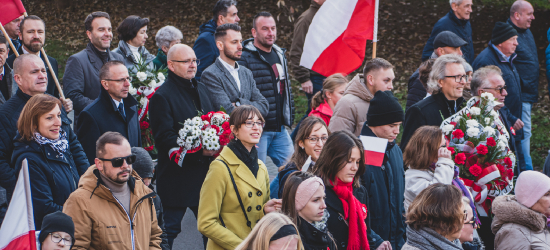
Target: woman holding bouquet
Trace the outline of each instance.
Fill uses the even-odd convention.
[[[248,105],[243,105],[236,108],[231,112],[229,122],[234,138],[227,146],[223,148],[219,156],[211,164],[201,189],[198,214],[198,230],[209,239],[206,249],[235,249],[247,236],[259,220],[266,214],[281,209],[281,200],[269,200],[269,177],[266,166],[258,157],[256,146],[261,137],[265,121],[258,109]]]
[[[327,210],[330,215],[327,222],[328,231],[332,234],[337,245],[338,249],[369,249],[369,242],[367,236],[367,191],[360,183],[360,177],[365,171],[365,160],[363,146],[360,140],[354,135],[347,131],[338,131],[329,137],[313,170],[314,174],[321,178],[326,188],[326,202]],[[391,247],[387,241],[382,244],[387,245]]]
[[[122,21],[118,27],[117,30],[119,41],[119,47],[112,51],[123,56],[125,65],[131,73],[137,73],[138,70],[137,65],[145,65],[148,71],[154,70],[153,60],[156,58],[144,47],[147,37],[148,39],[147,30],[147,26],[149,23],[149,19],[140,17],[132,14]]]

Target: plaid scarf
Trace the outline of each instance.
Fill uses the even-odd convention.
[[[66,132],[64,131],[60,128],[60,132],[59,130],[60,135],[57,139],[53,140],[47,138],[42,136],[40,133],[36,132],[34,133],[34,137],[33,137],[36,142],[41,145],[50,145],[54,151],[58,153],[61,156],[63,156],[63,153],[67,150],[68,146],[68,141],[66,138]]]

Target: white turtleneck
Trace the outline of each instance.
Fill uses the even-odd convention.
[[[136,47],[128,43],[127,44],[134,57],[137,62],[139,62],[143,59],[141,59],[141,55],[139,51],[139,47]]]

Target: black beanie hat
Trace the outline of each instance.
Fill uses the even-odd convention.
[[[369,108],[367,114],[367,124],[370,126],[381,126],[395,123],[404,121],[404,112],[396,97],[394,97],[391,91],[377,91],[372,99],[371,99]]]
[[[41,245],[50,233],[59,232],[64,232],[70,235],[72,239],[72,246],[75,242],[74,233],[75,229],[73,221],[71,217],[67,215],[60,211],[57,211],[50,214],[46,215],[43,219],[41,230],[39,236],[39,241]]]
[[[517,32],[510,24],[502,22],[496,22],[495,26],[492,32],[491,43],[494,45],[498,45],[504,42],[514,36],[517,36],[518,34]]]
[[[142,178],[152,178],[153,176],[153,171],[154,167],[153,162],[151,157],[147,151],[141,147],[132,147],[131,152],[133,153],[132,154],[136,155],[136,160],[132,165],[133,170],[137,172],[138,175]]]

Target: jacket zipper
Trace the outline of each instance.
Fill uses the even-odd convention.
[[[130,222],[131,232],[132,250],[135,250],[134,233],[133,221],[132,220],[129,215],[129,213],[126,209],[116,197],[116,196],[113,195],[113,196],[118,203],[123,209],[126,214],[129,221]],[[111,192],[112,194],[112,191]]]

